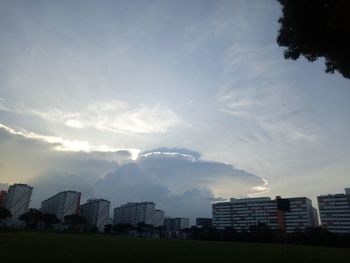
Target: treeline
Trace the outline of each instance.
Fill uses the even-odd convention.
[[[202,228],[192,227],[188,230],[192,239],[197,240],[222,241],[243,242],[275,243],[301,245],[323,246],[342,247],[350,247],[350,234],[338,234],[332,233],[321,227],[311,227],[304,230],[296,229],[293,233],[289,233],[286,235],[281,235],[280,231],[272,230],[270,227],[263,223],[259,223],[257,226],[251,226],[247,231],[237,232],[234,228],[230,227],[220,230],[213,227],[204,227]]]
[[[23,222],[26,228],[31,229],[40,229],[63,230],[79,232],[89,231],[90,232],[97,232],[98,230],[96,226],[89,226],[87,223],[87,219],[81,215],[75,214],[65,216],[62,223],[55,214],[44,213],[37,209],[31,208],[25,213],[21,215],[18,219]],[[12,217],[10,211],[3,207],[0,207],[0,221],[6,222],[6,220]],[[1,225],[5,228],[6,223]]]
[[[163,226],[155,227],[140,222],[136,227],[130,224],[104,225],[104,234],[123,235],[154,238],[189,239],[195,240],[212,241],[245,242],[274,243],[304,245],[342,247],[350,247],[350,234],[338,234],[332,233],[321,227],[311,227],[304,230],[297,229],[292,233],[285,235],[281,235],[280,231],[271,229],[268,225],[262,223],[252,226],[246,231],[238,231],[232,227],[228,227],[224,229],[217,229],[214,227],[198,227],[194,226],[174,232],[166,232]],[[76,214],[65,216],[62,222],[55,215],[44,213],[37,209],[29,209],[29,211],[20,216],[19,220],[23,221],[26,228],[31,229],[43,229],[55,231],[64,231],[86,233],[98,233],[98,227],[89,225],[86,218],[80,215]],[[0,207],[0,224],[10,218],[11,214],[6,208]]]

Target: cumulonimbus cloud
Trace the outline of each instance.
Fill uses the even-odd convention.
[[[88,152],[60,151],[54,150],[51,143],[38,136],[26,136],[29,134],[0,126],[0,142],[2,146],[0,150],[0,157],[9,164],[14,164],[3,168],[3,172],[11,175],[12,181],[5,181],[1,183],[11,183],[18,182],[16,178],[21,178],[20,182],[27,182],[35,187],[32,205],[39,206],[42,200],[62,190],[77,190],[82,192],[84,201],[90,197],[105,198],[111,201],[113,207],[126,202],[137,201],[153,201],[170,216],[181,216],[193,218],[197,216],[210,216],[212,202],[229,198],[257,193],[262,193],[267,190],[267,182],[258,176],[236,168],[232,165],[213,161],[202,160],[200,153],[188,149],[174,148],[162,148],[141,152],[137,158],[132,158],[132,153],[126,150],[113,151],[94,151]],[[33,175],[25,179],[22,174]],[[21,176],[17,177],[18,172]]]

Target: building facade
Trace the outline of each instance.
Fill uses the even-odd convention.
[[[73,214],[79,214],[79,209],[81,194],[80,192],[72,191],[63,191],[45,200],[41,203],[41,207],[40,210],[44,213],[48,213],[53,214],[57,216],[59,220],[63,221],[65,216]]]
[[[149,223],[155,227],[158,227],[163,225],[164,223],[164,211],[160,210],[155,210],[155,213],[154,211],[151,221],[151,223]]]
[[[203,227],[211,227],[212,225],[212,218],[196,218],[196,226]]]
[[[110,201],[102,199],[90,199],[84,204],[80,206],[80,214],[86,218],[89,225],[92,226],[96,226],[101,233],[104,230],[104,226],[108,224],[110,205]]]
[[[350,233],[350,195],[349,188],[346,188],[345,194],[336,194],[322,195],[317,197],[320,215],[321,222],[321,226],[331,232],[336,233],[342,234],[346,233]]]
[[[15,185],[10,185],[4,201],[4,207],[8,209],[11,213],[12,217],[9,219],[8,224],[13,225],[17,225],[22,223],[19,219],[20,216],[28,211],[29,206],[33,189],[34,188],[25,184],[13,184]]]
[[[311,200],[305,197],[292,198],[288,198],[290,205],[290,211],[286,211],[282,213],[277,208],[277,199],[272,200],[270,197],[262,197],[258,198],[251,198],[237,199],[233,198],[228,202],[223,202],[212,204],[213,222],[213,226],[219,229],[224,229],[227,227],[232,227],[238,231],[249,231],[250,226],[254,226],[259,223],[263,223],[267,225],[272,229],[277,230],[284,230],[288,233],[295,231],[297,229],[303,230],[308,227],[316,226],[314,215],[314,209],[312,206]]]
[[[164,212],[160,210],[156,210],[154,202],[133,202],[131,203],[124,204],[119,207],[115,208],[114,211],[113,224],[130,224],[136,227],[140,223],[148,224],[155,226],[159,226],[163,224]]]
[[[312,206],[312,202],[309,198],[303,197],[299,197],[295,198],[288,198],[290,201],[290,212],[285,212],[285,220],[286,232],[289,233],[293,232],[297,229],[304,230],[308,227],[315,227],[319,226],[317,216],[317,210]]]
[[[189,218],[169,218],[169,217],[164,219],[164,230],[167,232],[178,232],[183,229],[188,228],[189,228]]]

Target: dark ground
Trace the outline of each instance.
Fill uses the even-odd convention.
[[[157,240],[121,237],[108,235],[92,235],[53,233],[30,232],[15,232],[11,233],[0,233],[0,263],[15,262],[62,262],[66,263],[71,262],[143,262],[233,262],[298,262],[347,262],[350,258],[350,249],[298,246],[289,246],[288,253],[283,245],[247,243],[215,242],[195,241]]]

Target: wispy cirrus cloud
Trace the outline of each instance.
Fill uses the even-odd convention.
[[[250,130],[255,133],[255,137],[284,141],[299,142],[315,142],[322,138],[317,126],[308,115],[308,111],[301,95],[296,93],[294,89],[285,79],[294,66],[286,65],[275,52],[276,44],[269,44],[261,45],[261,41],[253,40],[249,44],[245,46],[233,44],[227,51],[227,57],[225,61],[226,66],[221,81],[218,82],[219,89],[216,97],[219,110],[226,113],[236,119],[242,120],[248,125],[255,126]],[[244,40],[246,32],[239,37]]]
[[[220,110],[230,115],[235,118],[240,119],[257,126],[264,134],[273,139],[294,142],[301,142],[314,143],[321,139],[322,137],[316,124],[312,123],[306,111],[303,107],[298,98],[295,97],[288,86],[281,85],[262,88],[256,87],[241,89],[231,89],[221,94],[218,98],[220,105]],[[259,129],[254,131],[258,133]]]

